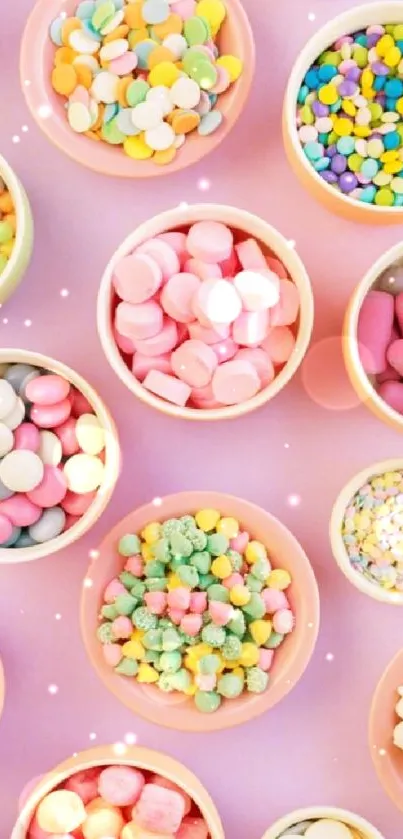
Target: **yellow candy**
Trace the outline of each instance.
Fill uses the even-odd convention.
[[[161,530],[161,525],[157,522],[150,522],[144,529],[141,534],[142,539],[144,539],[147,544],[150,545],[152,544],[160,538]]]
[[[184,664],[187,670],[194,674],[197,674],[198,670],[197,662],[196,660],[192,660],[188,654],[184,659]]]
[[[196,13],[197,16],[201,16],[207,20],[214,36],[218,31],[226,16],[226,8],[224,4],[221,0],[200,0],[197,6]]]
[[[334,129],[337,134],[341,137],[348,136],[352,133],[353,129],[353,125],[351,121],[345,118],[341,117],[335,121],[334,125]]]
[[[142,660],[145,654],[145,648],[139,640],[128,640],[122,647],[122,652],[124,656],[131,659]]]
[[[398,160],[399,158],[398,152],[395,150],[388,150],[390,151],[386,151],[382,154],[380,159],[382,163],[389,163]],[[388,484],[385,479],[384,483],[385,487],[392,486],[394,482]]]
[[[223,670],[233,670],[237,667],[239,667],[239,661],[229,660],[224,659],[223,662]]]
[[[235,675],[244,680],[245,676],[244,670],[242,667],[238,666],[233,671],[233,675]]]
[[[291,576],[287,570],[281,569],[275,569],[271,571],[271,572],[267,580],[267,585],[272,588],[282,591],[288,588],[292,580]]]
[[[332,105],[336,103],[339,97],[337,89],[334,84],[329,83],[329,84],[324,85],[319,89],[318,94],[319,101],[327,105]]]
[[[389,34],[384,34],[379,40],[375,46],[375,51],[380,57],[384,57],[390,49],[394,47],[395,43],[393,37]]]
[[[247,544],[245,552],[245,558],[248,563],[252,564],[258,560],[267,558],[267,554],[265,546],[262,543],[255,540],[253,540]]]
[[[135,628],[131,636],[131,640],[140,640],[140,642],[145,634],[145,630],[140,630],[142,629]]]
[[[364,89],[368,87],[369,88],[371,88],[373,84],[374,80],[374,74],[369,68],[365,68],[362,73],[361,78],[361,84]]]
[[[226,555],[222,555],[213,560],[211,567],[211,573],[215,576],[220,579],[224,579],[230,576],[232,572],[232,567],[230,559]]]
[[[357,109],[356,107],[351,100],[345,99],[342,102],[342,108],[344,112],[348,115],[353,116],[355,116]]]
[[[138,673],[136,677],[138,682],[143,683],[150,684],[158,681],[159,677],[159,673],[148,663],[140,663]]]
[[[195,645],[189,649],[188,656],[195,660],[199,660],[201,657],[212,654],[213,648],[209,645],[203,642],[202,643]]]
[[[239,532],[239,523],[236,519],[229,517],[222,517],[216,526],[216,531],[222,534],[228,539],[236,538]]]
[[[246,642],[242,644],[242,648],[241,655],[239,661],[240,665],[244,667],[253,667],[258,663],[259,659],[259,651],[258,647],[254,644],[250,642]]]
[[[194,696],[198,689],[197,685],[193,682],[188,687],[183,690],[183,693],[188,696]]]
[[[216,65],[224,68],[228,73],[230,77],[230,81],[234,82],[238,79],[241,74],[243,67],[242,61],[239,58],[232,55],[224,55],[217,58]]]
[[[142,160],[152,157],[154,151],[145,143],[144,134],[138,134],[140,135],[126,137],[123,143],[123,148],[126,154],[133,159]]]
[[[144,560],[147,562],[153,559],[154,559],[153,553],[152,553],[150,545],[144,542],[141,545],[141,554]]]
[[[167,587],[168,591],[174,590],[175,589],[181,587],[187,588],[189,586],[187,586],[183,583],[181,581],[177,575],[173,573],[168,574],[167,583]]]
[[[253,639],[258,646],[261,646],[266,643],[270,636],[272,631],[272,624],[270,620],[257,619],[259,620],[252,621],[249,625],[249,631]]]
[[[49,793],[43,798],[38,807],[37,812],[37,819],[39,828],[45,832],[53,834],[68,831],[76,830],[84,821],[86,817],[85,809],[82,801],[78,794],[72,791],[66,790],[56,790]]]
[[[249,603],[251,597],[251,593],[247,587],[239,584],[234,586],[230,591],[230,600],[233,605],[238,606],[243,606]]]
[[[402,97],[398,99],[396,103],[396,111],[401,115],[403,115],[403,97]]]
[[[195,514],[195,518],[198,528],[205,532],[209,532],[215,529],[217,524],[220,519],[220,512],[216,510],[212,509],[204,509]]]
[[[386,65],[391,68],[396,67],[399,63],[401,59],[402,55],[400,50],[397,46],[393,46],[387,52],[383,60]]]
[[[11,239],[10,241],[1,245],[0,250],[1,253],[8,257],[10,257],[13,251],[15,243],[15,239]]]
[[[371,135],[371,131],[368,126],[363,126],[355,125],[354,128],[354,132],[355,136],[362,138],[365,138]]]
[[[395,174],[400,173],[403,167],[403,162],[399,160],[397,161],[393,161],[389,163],[385,164],[384,170],[386,174]]]
[[[179,77],[180,75],[180,71],[173,62],[163,61],[151,70],[148,77],[148,82],[152,87],[159,86],[165,86],[170,88]]]

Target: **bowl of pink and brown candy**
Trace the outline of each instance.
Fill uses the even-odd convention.
[[[263,220],[242,210],[218,205],[197,205],[164,212],[141,225],[117,249],[104,272],[98,298],[98,331],[107,358],[122,382],[141,400],[164,413],[183,418],[215,420],[236,417],[256,409],[274,397],[291,379],[301,362],[309,343],[313,320],[313,297],[308,275],[293,246]]]

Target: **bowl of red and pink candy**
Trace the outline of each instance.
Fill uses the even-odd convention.
[[[196,839],[224,839],[223,827],[213,801],[198,779],[184,766],[170,757],[149,749],[119,743],[82,752],[64,762],[38,781],[37,785],[30,789],[10,839],[103,839]]]
[[[245,211],[231,207],[206,204],[168,210],[140,225],[116,250],[104,272],[98,296],[98,333],[108,361],[123,383],[143,402],[171,416],[196,420],[215,420],[232,418],[251,412],[273,398],[290,380],[301,363],[309,343],[313,322],[313,297],[308,275],[293,245],[263,220]]]

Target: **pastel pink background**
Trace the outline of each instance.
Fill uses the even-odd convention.
[[[356,403],[343,375],[338,339],[348,295],[374,259],[399,239],[400,229],[368,229],[338,220],[317,206],[296,182],[283,154],[280,127],[281,102],[287,76],[299,49],[317,26],[352,5],[351,0],[245,0],[257,40],[257,71],[251,99],[241,121],[223,147],[193,169],[155,183],[115,182],[81,169],[47,143],[29,117],[18,83],[18,43],[33,0],[2,2],[0,150],[22,177],[32,201],[36,225],[35,254],[24,283],[0,313],[0,340],[4,346],[27,347],[53,355],[77,368],[99,391],[115,414],[123,449],[123,472],[109,509],[88,538],[62,554],[31,564],[0,568],[0,652],[5,664],[7,688],[5,713],[0,724],[0,835],[6,839],[15,820],[18,795],[27,781],[73,753],[96,743],[121,741],[128,732],[136,734],[139,743],[167,751],[193,769],[210,790],[220,810],[229,839],[258,839],[275,818],[301,805],[328,803],[353,809],[374,822],[388,839],[402,835],[403,819],[381,791],[372,768],[367,741],[367,719],[373,688],[390,658],[403,643],[402,613],[360,596],[337,570],[329,550],[328,523],[334,497],[351,474],[373,461],[402,454],[402,439]],[[152,726],[131,715],[104,689],[87,663],[79,635],[78,606],[89,553],[113,524],[136,506],[164,493],[194,488],[236,493],[269,509],[293,530],[310,556],[320,584],[323,618],[315,657],[301,683],[278,708],[242,728],[209,736],[184,735]],[[312,278],[316,303],[316,325],[305,377],[300,375],[273,403],[251,417],[210,427],[173,421],[142,406],[120,384],[105,361],[96,335],[95,304],[101,272],[113,249],[142,219],[178,203],[205,200],[239,205],[264,217],[295,242]],[[199,191],[200,178],[211,182],[208,192]],[[50,683],[59,686],[56,696],[47,692]],[[298,506],[289,505],[292,495],[301,497]]]

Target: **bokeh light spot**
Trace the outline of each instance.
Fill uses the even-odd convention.
[[[350,410],[360,405],[360,400],[353,388],[348,377],[344,364],[342,352],[342,343],[340,335],[320,340],[309,349],[302,366],[301,375],[303,386],[309,397],[317,404],[323,408],[336,411]]]

